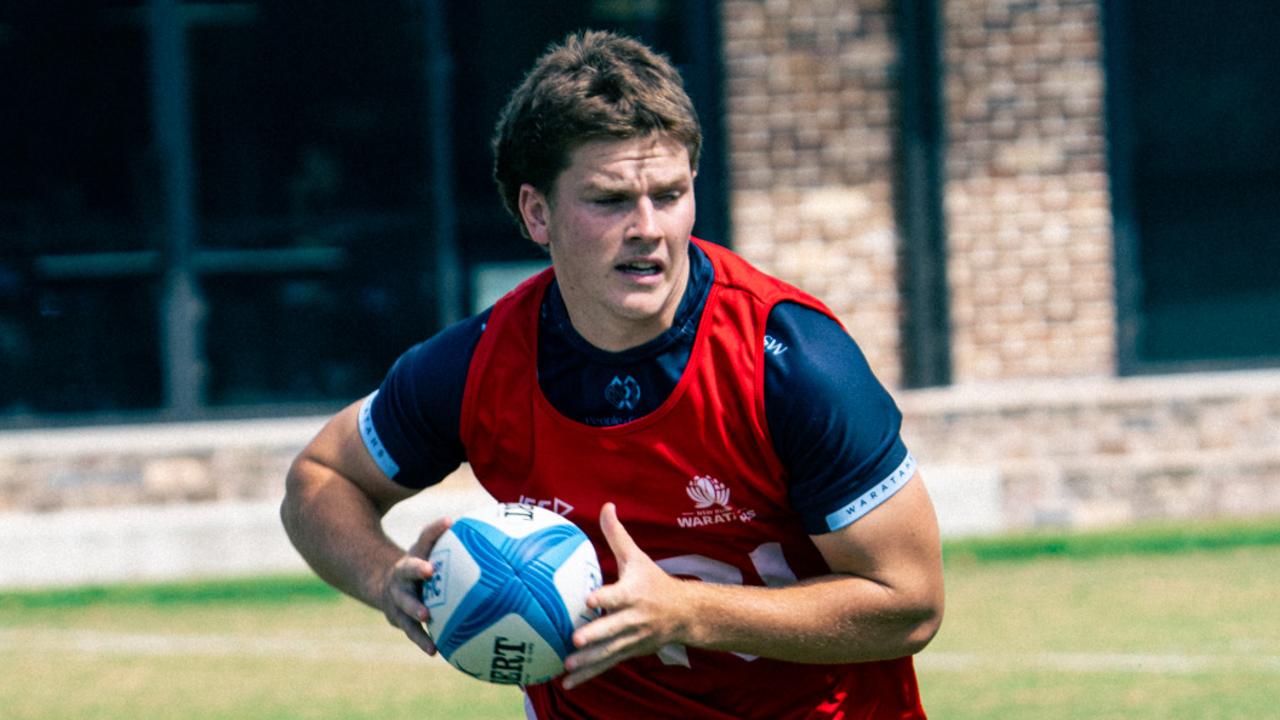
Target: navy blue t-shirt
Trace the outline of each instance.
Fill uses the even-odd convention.
[[[790,499],[809,533],[817,534],[841,528],[882,503],[913,474],[914,462],[900,438],[901,413],[871,371],[859,347],[838,323],[819,311],[793,303],[781,303],[771,311],[766,328],[765,412],[774,448],[787,473]],[[539,385],[552,406],[567,417],[595,426],[615,425],[635,420],[658,408],[676,386],[688,360],[715,270],[703,251],[690,244],[690,281],[670,329],[643,345],[614,354],[591,345],[573,329],[557,286],[553,281],[541,306],[538,358]],[[402,485],[418,489],[439,482],[467,459],[459,434],[462,397],[472,353],[488,320],[488,310],[446,329],[404,353],[362,408],[360,426],[363,439],[384,473]]]

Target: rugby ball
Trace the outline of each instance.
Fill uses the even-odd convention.
[[[442,656],[462,672],[490,683],[524,685],[544,682],[564,673],[564,659],[573,649],[571,638],[575,629],[598,616],[586,606],[586,597],[602,583],[597,555],[586,535],[574,524],[548,509],[522,504],[493,504],[461,515],[436,543],[428,556],[436,571],[423,585],[422,598],[429,611],[427,629]]]

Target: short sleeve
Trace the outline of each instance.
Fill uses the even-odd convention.
[[[866,515],[894,494],[914,473],[914,461],[899,434],[903,415],[872,371],[859,347],[839,323],[822,312],[796,303],[783,303],[774,308],[768,320],[765,342],[765,410],[774,448],[789,477],[789,498],[810,535],[836,531]]]
[[[460,437],[461,403],[471,357],[489,316],[487,311],[447,328],[431,338],[410,348],[395,362],[378,389],[365,398],[360,410],[359,425],[362,440],[377,464],[388,477],[407,488],[423,488],[439,482],[467,459]]]

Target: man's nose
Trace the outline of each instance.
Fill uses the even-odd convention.
[[[635,209],[632,214],[631,224],[628,230],[628,237],[647,240],[661,238],[661,229],[658,222],[657,211],[651,198],[643,196],[638,199]]]

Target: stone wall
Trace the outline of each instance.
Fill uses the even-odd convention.
[[[904,412],[903,436],[920,461],[944,534],[951,537],[1041,527],[1087,528],[1153,519],[1280,515],[1280,370],[1128,379],[1022,380],[895,393]],[[323,417],[178,425],[143,425],[0,433],[0,548],[8,559],[0,565],[0,588],[305,570],[276,517],[285,472],[294,455],[320,427]],[[408,544],[427,520],[441,513],[455,515],[487,499],[465,466],[435,489],[395,508],[383,524],[394,539]]]
[[[916,454],[928,483],[994,482],[998,504],[987,524],[997,529],[1023,529],[1048,525],[1081,528],[1155,519],[1280,515],[1280,370],[1138,378],[1014,381],[898,393],[905,417],[903,435]]]
[[[278,513],[286,470],[294,457],[325,421],[319,417],[206,423],[96,427],[0,432],[0,588],[36,587],[306,571],[304,563],[285,535]],[[396,506],[383,521],[385,531],[406,547],[428,521],[442,514],[454,516],[489,499],[465,467],[432,492]]]
[[[975,530],[994,531],[1050,525],[1085,527],[1146,519],[1280,514],[1280,371],[1254,371],[1141,378],[1010,381],[895,393],[904,414],[903,436],[919,460],[929,485],[995,482],[994,488],[946,488],[963,505],[967,496],[993,496],[997,508]],[[323,417],[177,425],[148,425],[0,433],[0,513],[54,514],[70,510],[279,502],[288,463],[323,423]],[[462,492],[475,482],[465,467],[445,482],[445,491]],[[961,513],[964,509],[940,503],[939,514]]]
[[[322,417],[203,423],[135,425],[0,432],[0,512],[46,512],[118,506],[264,501],[282,497],[284,476],[295,455],[324,423]]]

